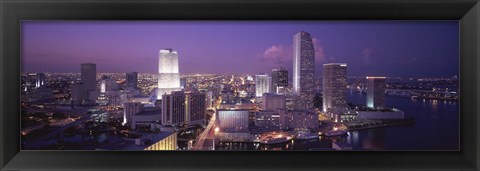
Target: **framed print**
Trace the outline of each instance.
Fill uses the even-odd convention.
[[[388,2],[272,1],[67,1],[2,1],[1,106],[2,170],[97,169],[184,169],[193,170],[216,169],[242,169],[355,170],[361,169],[376,170],[390,169],[407,170],[479,170],[478,130],[479,31],[480,11],[478,1],[392,1]]]

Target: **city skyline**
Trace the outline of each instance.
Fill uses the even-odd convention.
[[[349,75],[354,76],[380,75],[387,76],[414,76],[449,77],[458,74],[458,21],[403,21],[393,22],[389,21],[373,22],[215,22],[208,21],[196,22],[189,21],[183,22],[160,21],[162,22],[23,22],[23,37],[22,60],[24,72],[78,72],[78,63],[96,63],[98,72],[127,72],[154,73],[157,67],[155,61],[159,49],[170,48],[177,49],[179,53],[179,63],[180,73],[245,74],[267,73],[275,68],[283,67],[289,70],[290,79],[292,74],[293,56],[291,36],[299,31],[306,31],[311,33],[315,49],[316,75],[321,75],[321,64],[338,62],[355,64],[349,66]],[[61,65],[54,62],[67,58],[72,60],[62,60]]]
[[[278,150],[385,150],[432,149],[443,150],[458,149],[458,132],[454,132],[458,125],[459,85],[457,59],[450,57],[458,48],[450,38],[455,37],[440,25],[449,26],[448,21],[434,23],[418,22],[391,23],[384,33],[371,27],[361,33],[376,32],[369,40],[345,34],[322,32],[312,28],[300,28],[300,24],[322,25],[326,24],[339,25],[346,24],[341,22],[313,23],[289,23],[298,31],[293,34],[285,33],[286,26],[276,29],[272,26],[286,23],[255,22],[247,27],[244,22],[234,23],[209,23],[209,29],[201,30],[205,23],[170,23],[171,28],[156,28],[154,32],[121,27],[123,23],[113,22],[99,23],[65,23],[91,25],[92,29],[80,26],[78,32],[68,34],[60,29],[40,44],[34,40],[27,41],[24,51],[30,53],[36,50],[88,56],[92,54],[104,54],[106,58],[76,58],[72,56],[43,55],[36,58],[26,57],[25,65],[34,65],[38,68],[55,67],[58,71],[79,68],[81,74],[37,72],[21,74],[22,140],[22,149],[87,150],[235,150]],[[332,36],[328,43],[341,39],[343,46],[333,46],[334,54],[352,53],[354,44],[373,48],[362,49],[360,58],[352,57],[342,58],[328,57],[327,46],[315,37],[323,34]],[[263,43],[276,42],[284,37],[290,37],[291,46],[273,45],[255,58],[248,58],[248,54],[256,51]],[[153,61],[130,57],[149,53],[155,44],[147,41],[158,38],[168,46],[157,50]],[[349,31],[357,31],[364,24],[379,28],[383,23],[354,23]],[[214,74],[188,74],[200,67],[205,71],[213,70]],[[117,26],[103,35],[94,27]],[[391,77],[387,83],[388,73],[408,74],[408,77]],[[411,56],[424,55],[420,60],[408,60]],[[383,48],[371,46],[372,42],[383,43]],[[170,34],[157,36],[159,29]],[[28,32],[25,37],[37,39]],[[437,77],[424,77],[432,72]],[[395,31],[412,33],[406,36]],[[157,72],[150,73],[151,64]],[[431,28],[427,32],[417,27]],[[92,35],[82,35],[86,32],[96,33]],[[396,30],[401,25],[409,27]],[[415,79],[413,75],[425,76]],[[236,73],[240,70],[248,75]],[[135,21],[131,26],[139,26]],[[181,29],[189,26],[187,31]],[[127,31],[122,33],[116,29]]]

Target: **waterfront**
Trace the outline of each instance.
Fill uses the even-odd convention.
[[[321,137],[318,139],[302,141],[293,141],[286,143],[274,145],[260,145],[256,143],[225,143],[216,145],[216,150],[327,150],[332,148],[332,141],[342,142],[351,145],[354,150],[457,150],[459,146],[459,113],[458,102],[412,99],[403,97],[391,96],[386,96],[386,105],[400,109],[405,112],[405,116],[414,118],[416,123],[412,125],[395,126],[353,131],[348,132],[348,136],[334,137]],[[366,100],[366,95],[354,92],[350,92],[347,96],[348,101],[354,104],[364,104]]]

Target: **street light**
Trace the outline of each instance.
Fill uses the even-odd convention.
[[[217,127],[214,129],[214,133],[217,134],[218,133],[220,129]]]

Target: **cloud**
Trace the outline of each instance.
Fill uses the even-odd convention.
[[[272,46],[266,49],[263,53],[261,60],[267,62],[274,64],[285,64],[287,61],[292,60],[292,53],[293,55],[292,47],[287,47],[283,45],[272,45]]]
[[[316,38],[314,38],[313,37],[312,42],[314,46],[315,53],[315,57],[316,63],[321,63],[326,61],[327,60],[326,56],[324,52],[324,48],[320,45],[320,41]]]

